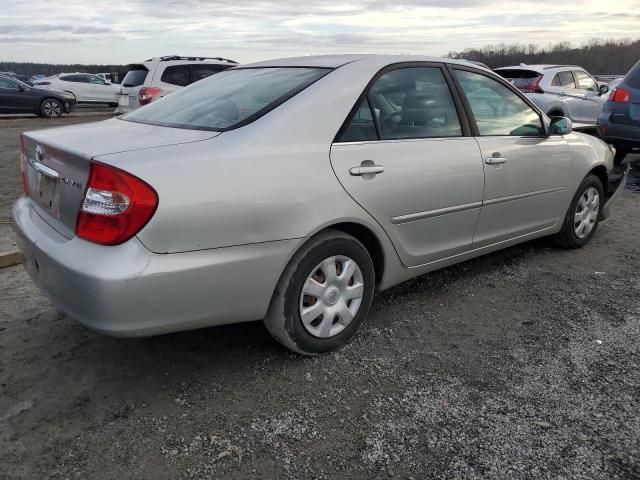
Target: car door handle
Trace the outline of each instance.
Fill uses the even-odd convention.
[[[490,165],[503,164],[507,162],[507,158],[496,156],[494,157],[489,157],[485,159],[485,163]]]
[[[366,166],[362,166],[354,167],[350,168],[349,173],[353,176],[374,175],[379,174],[384,172],[384,166],[374,165]]]

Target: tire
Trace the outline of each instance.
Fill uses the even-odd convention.
[[[356,238],[339,231],[328,230],[318,234],[305,243],[289,262],[276,287],[264,323],[273,337],[289,349],[304,355],[316,355],[336,349],[349,342],[367,315],[372,301],[375,284],[375,274],[372,260],[367,250]],[[332,274],[332,262],[335,268],[336,276]],[[302,311],[306,312],[304,323]]]
[[[58,118],[63,115],[64,109],[62,103],[58,100],[54,98],[46,98],[41,102],[40,109],[40,115],[46,118]]]
[[[598,227],[604,204],[604,195],[602,183],[598,177],[592,174],[588,174],[584,179],[573,198],[564,220],[561,231],[555,237],[556,242],[561,248],[572,249],[582,248],[589,242],[595,233]],[[589,201],[590,195],[597,193],[597,205],[593,205],[593,201]],[[578,216],[582,211],[584,220],[578,224]],[[585,212],[587,213],[589,220],[584,217]]]

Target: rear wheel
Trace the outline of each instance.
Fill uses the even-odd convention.
[[[570,206],[565,218],[562,229],[555,237],[560,247],[572,249],[580,248],[587,244],[593,236],[598,226],[604,202],[604,198],[603,187],[598,177],[592,174],[590,174],[584,179],[573,198]]]
[[[40,107],[40,112],[41,116],[48,118],[56,118],[61,116],[63,112],[63,107],[61,102],[56,99],[52,98],[48,98],[43,100]]]
[[[274,293],[265,321],[266,328],[278,341],[293,351],[308,355],[324,353],[346,344],[353,336],[368,313],[373,296],[375,279],[373,263],[367,250],[356,238],[341,232],[329,230],[314,236],[296,253],[283,273]]]

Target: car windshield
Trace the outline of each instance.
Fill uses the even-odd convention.
[[[284,102],[329,72],[331,69],[317,68],[274,67],[264,68],[231,69],[193,84],[160,100],[120,118],[124,120],[149,124],[190,129],[221,131],[239,127],[253,121]]]

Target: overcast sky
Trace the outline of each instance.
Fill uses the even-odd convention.
[[[350,0],[223,0],[219,1],[197,0],[28,0],[22,1],[0,0],[0,60],[31,61],[53,63],[102,63],[125,64],[167,54],[222,56],[243,62],[297,55],[332,53],[402,53],[442,55],[450,51],[498,43],[534,43],[546,46],[549,42],[567,41],[578,44],[593,38],[636,38],[640,36],[640,0],[590,1],[562,0],[509,1],[461,0]]]

